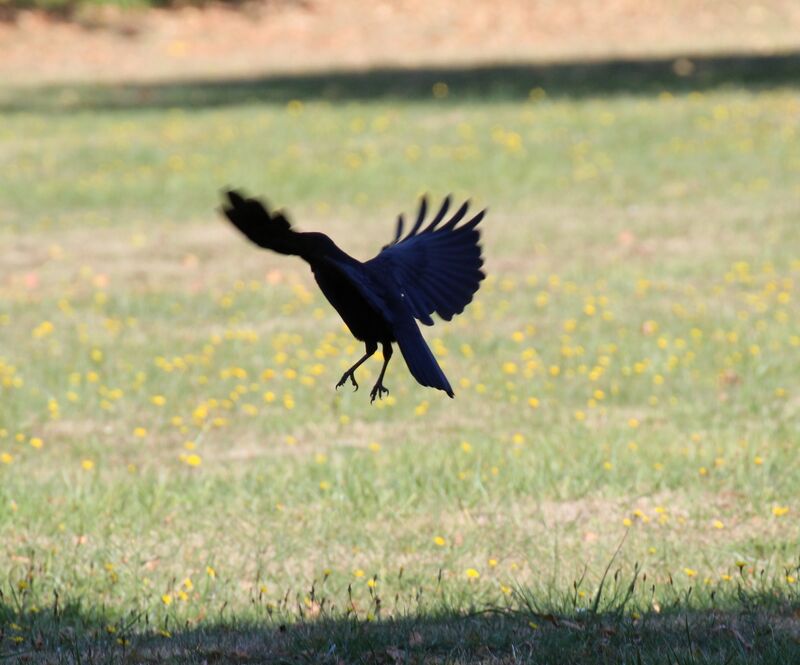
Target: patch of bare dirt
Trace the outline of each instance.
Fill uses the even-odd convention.
[[[337,68],[364,68],[375,65],[468,64],[504,61],[537,61],[717,52],[772,53],[800,48],[800,4],[794,0],[591,0],[460,0],[384,0],[372,3],[361,0],[262,0],[240,6],[214,5],[167,10],[123,11],[113,8],[85,9],[68,21],[35,11],[24,11],[0,25],[0,81],[17,84],[83,81],[151,81],[181,78],[240,76],[264,73]]]

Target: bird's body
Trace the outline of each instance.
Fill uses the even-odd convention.
[[[430,326],[433,322],[430,316],[434,311],[447,320],[460,313],[469,302],[484,277],[476,227],[484,215],[483,211],[461,226],[456,227],[468,210],[466,202],[443,226],[439,227],[451,203],[448,197],[432,222],[418,234],[427,210],[427,201],[423,198],[415,225],[406,237],[402,237],[403,217],[399,218],[395,240],[370,261],[360,262],[344,252],[327,236],[321,233],[301,233],[294,231],[283,213],[279,211],[272,213],[258,200],[245,198],[232,190],[228,195],[229,204],[222,209],[227,218],[255,244],[285,254],[298,255],[309,264],[315,279],[326,298],[339,314],[354,337],[365,343],[366,354],[342,376],[337,388],[350,379],[356,389],[355,370],[382,346],[384,361],[378,380],[371,393],[372,400],[388,393],[382,382],[392,351],[392,343],[398,343],[411,373],[420,384],[440,389],[453,398],[452,388],[421,335],[415,319]]]
[[[311,265],[313,275],[324,296],[339,314],[354,337],[362,342],[373,341],[379,343],[390,343],[395,341],[390,325],[385,319],[382,314],[374,309],[361,293],[341,271],[324,263],[316,263]]]

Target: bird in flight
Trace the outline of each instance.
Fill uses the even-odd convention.
[[[433,326],[432,313],[448,321],[465,309],[484,278],[478,227],[486,211],[482,210],[459,226],[467,215],[469,202],[465,202],[445,221],[452,201],[448,195],[430,222],[423,228],[428,208],[427,198],[422,197],[416,219],[408,233],[403,235],[405,223],[402,213],[398,218],[395,238],[372,259],[362,262],[348,255],[323,233],[295,231],[283,210],[271,210],[263,201],[228,190],[221,212],[254,244],[282,254],[299,256],[309,264],[315,279],[326,298],[339,314],[354,337],[365,343],[365,354],[343,374],[336,388],[343,386],[349,378],[356,391],[355,371],[382,346],[383,364],[376,383],[370,394],[372,402],[390,392],[382,383],[393,352],[391,343],[396,342],[412,375],[421,385],[442,390],[452,398],[455,393],[424,339],[415,320]]]

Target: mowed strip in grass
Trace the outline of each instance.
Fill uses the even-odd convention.
[[[654,659],[667,642],[687,659],[698,654],[679,619],[658,623],[660,612],[732,610],[726,628],[695,635],[702,657],[777,663],[797,650],[798,542],[800,311],[800,104],[795,90],[725,89],[686,94],[551,100],[537,89],[527,102],[465,100],[441,86],[429,101],[313,102],[196,109],[47,110],[7,113],[0,128],[0,395],[0,571],[0,653],[86,654],[88,647],[121,659],[129,649],[187,659],[221,640],[224,658],[270,656],[302,648],[334,657],[330,644],[355,644],[347,656],[369,658],[368,647],[403,644],[407,654],[456,659],[503,657],[514,643],[544,657],[590,642],[577,621],[612,608],[612,633],[597,632],[611,662],[624,662],[642,644]],[[298,261],[259,252],[218,219],[218,190],[229,183],[288,207],[300,229],[326,231],[351,253],[366,260],[392,237],[397,212],[413,214],[419,193],[467,195],[490,210],[483,227],[488,279],[464,315],[424,331],[456,390],[455,400],[415,384],[398,354],[387,372],[390,399],[368,405],[378,357],[359,371],[360,392],[332,389],[342,372],[362,353]],[[248,631],[227,642],[208,627],[312,616],[339,620],[356,619],[264,643]],[[521,610],[520,620],[461,629],[456,615],[495,608]],[[378,633],[366,640],[358,621],[376,622]],[[428,624],[400,620],[439,616]]]

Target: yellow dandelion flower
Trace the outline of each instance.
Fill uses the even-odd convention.
[[[143,427],[136,427],[133,431],[133,435],[138,438],[143,438],[147,436],[147,430]]]
[[[433,541],[437,546],[442,547],[446,545],[446,541],[444,537],[440,536],[434,536]]]
[[[85,459],[81,461],[81,466],[85,471],[90,471],[94,468],[95,464],[91,459]]]
[[[172,603],[173,599],[171,595],[169,594],[162,594],[161,599],[162,603],[166,606],[168,606]]]
[[[789,506],[779,506],[777,505],[772,507],[772,514],[776,517],[782,517],[786,515],[789,511]]]
[[[189,454],[182,458],[185,464],[192,467],[199,467],[202,463],[202,459],[199,455],[195,454]]]
[[[479,571],[473,568],[469,568],[465,570],[465,575],[468,579],[473,580],[480,579],[480,575]]]
[[[43,338],[51,334],[54,330],[54,325],[49,321],[44,321],[40,324],[33,330],[32,335],[33,337],[38,339]]]

